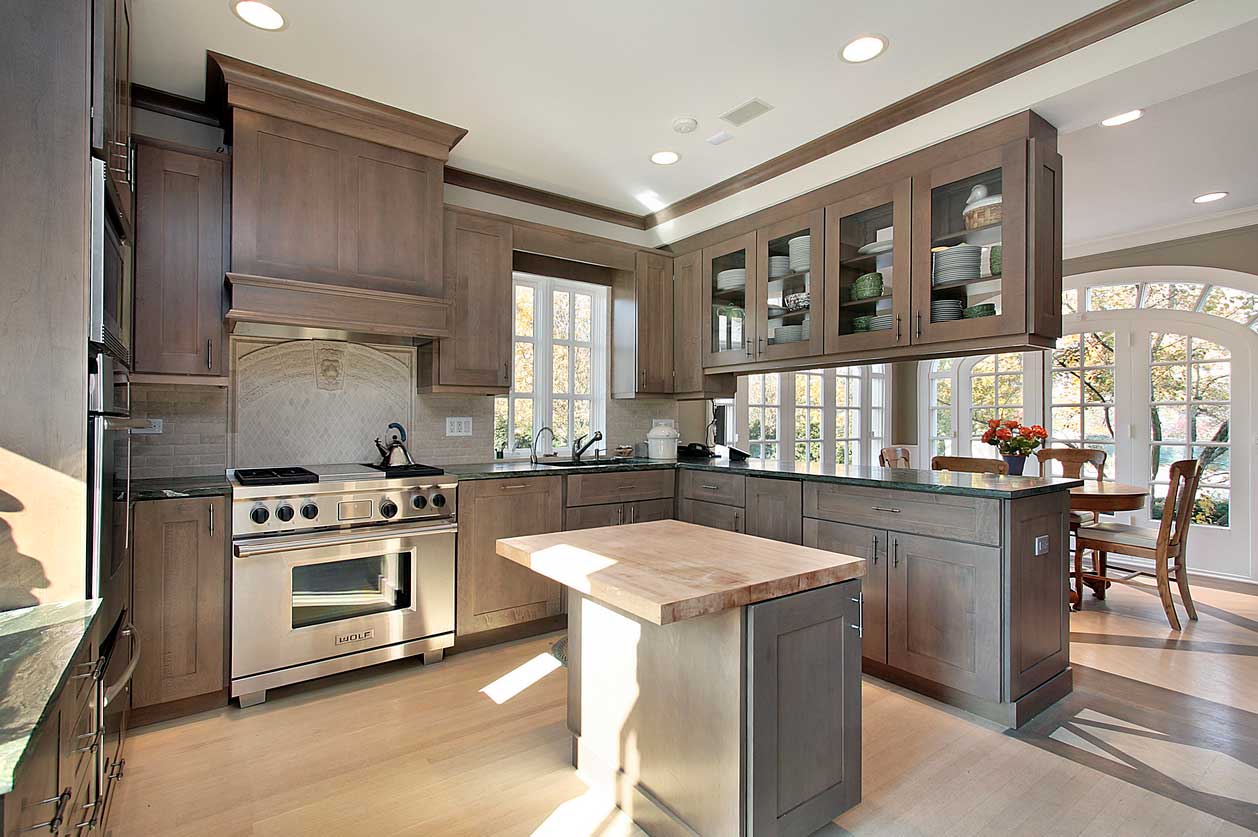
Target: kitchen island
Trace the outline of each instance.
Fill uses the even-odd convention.
[[[587,783],[608,790],[631,817],[651,834],[809,834],[858,802],[860,797],[860,584],[866,568],[862,558],[668,520],[502,539],[496,543],[499,555],[568,587],[569,663],[568,718],[574,742],[574,763]]]

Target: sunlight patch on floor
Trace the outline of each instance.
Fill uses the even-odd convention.
[[[496,703],[501,705],[534,684],[562,665],[551,653],[543,652],[485,686],[480,691]]]
[[[626,837],[643,834],[622,811],[617,808],[607,794],[588,789],[584,794],[564,802],[555,809],[538,828],[532,832],[532,837]]]

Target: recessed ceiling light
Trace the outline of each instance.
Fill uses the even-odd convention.
[[[1107,127],[1114,127],[1132,122],[1142,117],[1143,111],[1139,109],[1134,109],[1102,120],[1101,125]]]
[[[665,166],[674,164],[679,161],[680,155],[672,151],[657,151],[650,156],[651,162],[656,164]]]
[[[886,49],[888,42],[886,38],[880,35],[865,35],[854,39],[842,49],[841,56],[844,61],[851,63],[862,63],[870,60],[878,56]]]
[[[1210,192],[1198,196],[1193,199],[1194,203],[1199,204],[1214,202],[1227,197],[1229,193],[1225,191],[1219,191],[1215,192]]]
[[[232,0],[232,9],[239,18],[248,24],[257,28],[269,31],[281,30],[285,25],[285,19],[278,11],[268,4],[259,0]]]

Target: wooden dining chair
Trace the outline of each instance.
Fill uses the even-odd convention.
[[[1104,470],[1107,454],[1103,450],[1062,447],[1040,449],[1035,454],[1040,464],[1040,472],[1042,476],[1049,476],[1048,463],[1055,461],[1060,463],[1063,477],[1072,478],[1082,478],[1084,465],[1093,465],[1096,481],[1104,480]],[[1070,517],[1072,529],[1089,522],[1099,521],[1099,514],[1094,512],[1083,513],[1072,511]]]
[[[879,463],[881,467],[888,468],[902,468],[906,469],[911,468],[910,453],[909,448],[901,446],[890,446],[881,449],[879,455]]]
[[[931,470],[938,470],[977,473],[984,473],[1003,476],[1008,474],[1008,465],[1002,460],[974,457],[948,456],[936,456],[931,459]]]
[[[1188,617],[1194,621],[1198,618],[1190,593],[1186,568],[1186,545],[1202,469],[1197,460],[1182,460],[1171,464],[1170,483],[1162,513],[1160,526],[1156,528],[1131,525],[1114,522],[1100,522],[1082,526],[1077,530],[1077,549],[1093,549],[1095,557],[1094,573],[1087,574],[1076,568],[1078,581],[1131,583],[1134,578],[1142,575],[1155,577],[1162,604],[1172,629],[1179,631],[1181,627],[1172,596],[1170,582],[1175,580]],[[1109,577],[1107,564],[1109,552],[1152,560],[1155,564],[1155,571],[1131,570],[1121,577]]]

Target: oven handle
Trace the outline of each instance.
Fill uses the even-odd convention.
[[[232,546],[235,558],[248,558],[253,556],[306,549],[422,536],[457,532],[457,523],[451,523],[432,527],[374,531],[345,534],[331,534],[303,539],[287,539],[271,541],[262,540],[236,543]]]

